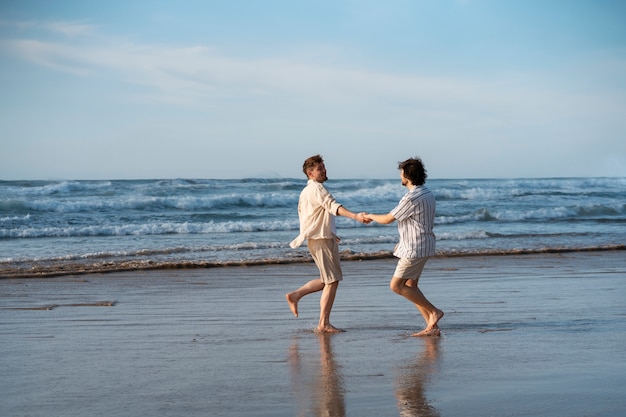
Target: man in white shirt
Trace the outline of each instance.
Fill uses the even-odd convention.
[[[423,163],[420,158],[411,158],[399,164],[400,174],[402,185],[407,187],[409,191],[404,195],[396,207],[387,214],[367,214],[366,217],[380,224],[389,224],[397,220],[400,239],[394,250],[394,255],[400,258],[390,284],[390,289],[414,303],[426,322],[426,327],[421,331],[413,334],[413,336],[440,336],[440,331],[438,323],[445,313],[429,302],[418,287],[418,282],[424,266],[428,258],[435,255],[435,237],[433,230],[436,203],[433,194],[424,186],[427,176]]]
[[[307,185],[302,191],[299,198],[298,209],[300,224],[300,235],[289,244],[293,248],[297,248],[306,240],[309,251],[320,272],[320,278],[309,281],[301,287],[294,291],[286,294],[288,304],[293,314],[298,318],[298,301],[304,296],[315,292],[322,291],[320,302],[320,316],[317,331],[323,333],[334,333],[344,331],[331,325],[329,319],[339,282],[343,278],[340,262],[340,258],[338,246],[339,240],[336,234],[335,217],[341,215],[365,223],[372,221],[365,218],[364,213],[355,214],[339,204],[323,185],[327,178],[324,162],[320,155],[315,155],[304,161],[303,170],[308,179]]]

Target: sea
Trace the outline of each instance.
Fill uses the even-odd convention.
[[[288,243],[297,236],[299,228],[297,212],[298,197],[306,182],[306,178],[246,178],[238,179],[73,180],[51,181],[0,181],[0,277],[44,276],[75,273],[174,268],[215,267],[300,262],[311,261],[305,245],[293,250]],[[529,253],[604,250],[622,250],[626,248],[626,178],[532,178],[528,179],[429,179],[426,185],[435,195],[437,202],[435,229],[438,256],[504,255]],[[337,201],[353,212],[388,213],[407,191],[396,179],[330,179],[325,184]],[[397,225],[363,224],[338,216],[337,226],[342,256],[344,260],[389,257],[398,238]]]

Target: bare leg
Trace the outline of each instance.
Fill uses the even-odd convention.
[[[416,285],[413,289],[425,303],[425,304],[420,305],[420,310],[428,326],[424,330],[425,332],[429,332],[434,329],[438,329],[438,323],[444,315],[443,311],[437,308],[428,301],[419,288]]]
[[[405,286],[415,288],[417,288],[418,281],[414,279],[407,279],[405,283]]]
[[[338,281],[325,285],[320,299],[320,318],[317,331],[323,333],[333,333],[342,332],[343,330],[336,328],[330,324],[330,315],[339,283]]]
[[[323,282],[319,279],[315,279],[308,282],[301,287],[294,291],[289,293],[285,296],[288,303],[290,309],[296,318],[298,316],[298,301],[304,296],[316,292],[323,290],[325,286]]]
[[[426,328],[420,332],[414,334],[414,336],[427,336],[439,335],[438,322],[444,316],[444,312],[438,309],[428,301],[421,291],[417,286],[417,280],[410,280],[393,277],[390,283],[390,288],[396,293],[413,302],[416,307],[420,312],[426,323]]]

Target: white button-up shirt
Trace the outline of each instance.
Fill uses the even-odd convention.
[[[299,198],[298,208],[298,212],[300,224],[300,234],[289,244],[293,248],[299,247],[307,239],[320,239],[335,238],[336,234],[335,219],[341,206],[324,186],[322,183],[309,179],[306,186],[302,191]]]

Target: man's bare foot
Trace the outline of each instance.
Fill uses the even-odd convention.
[[[437,309],[434,314],[432,314],[425,330],[428,330],[436,328],[439,321],[443,318],[444,314],[444,312],[440,310]]]
[[[427,328],[419,332],[414,333],[412,336],[415,337],[437,337],[441,335],[440,329],[436,326],[434,327],[429,329]]]
[[[430,319],[427,324],[426,328],[419,332],[413,334],[412,336],[416,337],[429,336],[440,336],[440,330],[437,323],[439,322],[444,315],[443,311],[437,309],[434,313],[430,315]]]
[[[298,305],[297,307],[298,300],[293,300],[293,297],[291,293],[289,293],[285,296],[288,303],[290,309],[296,318],[297,316],[298,318]]]
[[[318,333],[337,333],[346,332],[342,329],[339,329],[329,324],[330,325],[328,325],[321,327],[318,326],[315,331]]]

